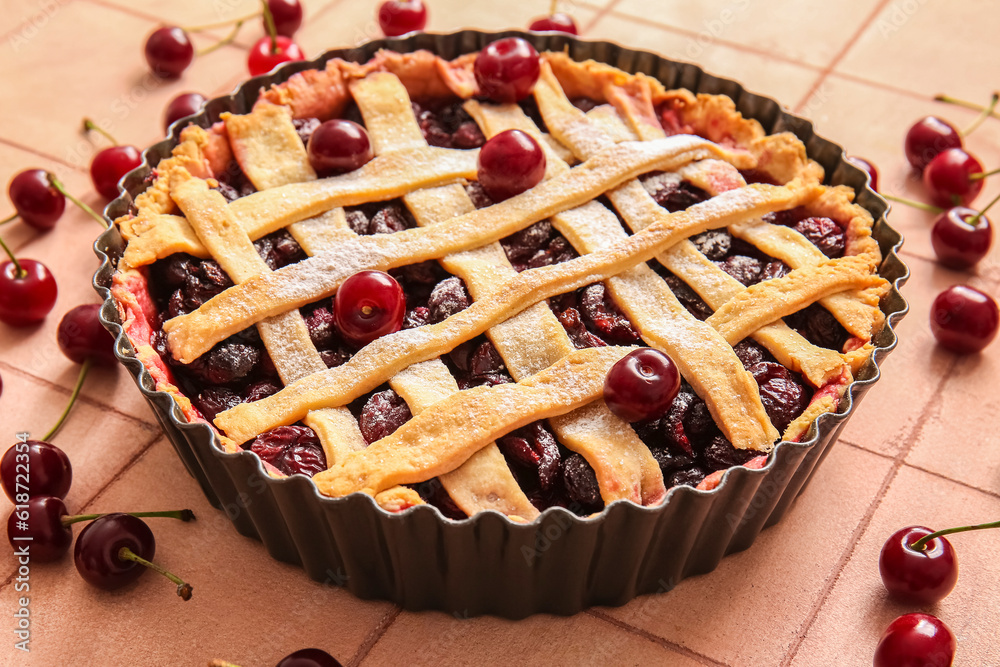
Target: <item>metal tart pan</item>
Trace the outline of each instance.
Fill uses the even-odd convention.
[[[842,147],[815,134],[811,122],[792,114],[771,99],[746,91],[739,83],[706,73],[700,67],[604,41],[588,41],[557,33],[487,32],[465,30],[448,34],[416,34],[330,51],[311,61],[291,63],[241,84],[232,94],[210,100],[198,114],[171,125],[170,136],[144,151],[144,164],[121,180],[122,194],[107,207],[104,215],[113,220],[127,213],[135,197],[147,187],[150,170],[176,146],[181,128],[190,121],[207,128],[224,112],[248,113],[262,88],[335,58],[365,63],[381,48],[405,53],[424,48],[448,59],[479,50],[494,39],[516,35],[531,41],[538,50],[565,50],[576,60],[592,59],[655,77],[667,87],[730,96],[744,116],[757,119],[767,132],[791,131],[805,143],[809,156],[825,168],[828,183],[853,186],[857,199],[875,218],[874,235],[885,257],[879,272],[893,284],[882,304],[887,323],[875,338],[876,350],[845,395],[837,412],[820,415],[801,443],[778,443],[763,469],[731,468],[714,491],[675,486],[662,506],[648,508],[618,500],[593,518],[580,518],[561,508],[551,508],[530,524],[518,524],[495,512],[484,512],[462,521],[447,520],[436,508],[421,505],[396,514],[382,510],[369,496],[358,494],[336,499],[322,496],[304,475],[275,479],[266,474],[258,457],[250,452],[224,453],[209,425],[188,423],[171,395],[158,390],[124,333],[109,287],[125,243],[114,225],[96,240],[95,250],[102,263],[93,281],[104,302],[100,319],[116,338],[115,351],[155,413],[174,448],[211,503],[224,512],[241,534],[259,539],[274,558],[299,565],[315,580],[343,586],[362,598],[390,599],[408,610],[439,609],[466,616],[488,613],[516,619],[542,612],[569,615],[593,605],[621,605],[640,594],[667,591],[687,576],[711,572],[725,555],[748,548],[761,530],[779,521],[808,482],[863,396],[880,376],[879,364],[898,342],[893,328],[909,309],[899,290],[910,273],[897,254],[903,237],[885,222],[889,204],[868,186],[866,174],[846,160]]]

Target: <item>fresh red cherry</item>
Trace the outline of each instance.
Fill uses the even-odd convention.
[[[919,539],[935,532],[925,527],[911,526],[897,531],[885,543],[880,553],[879,567],[882,580],[890,595],[900,602],[920,606],[929,606],[941,600],[949,594],[957,582],[958,568],[955,552],[950,542],[945,537],[936,537],[928,541],[919,548],[913,546]]]
[[[355,274],[345,280],[337,292],[334,301],[334,322],[347,340],[360,348],[378,338],[400,330],[405,314],[405,299],[403,291],[398,282],[390,275],[381,271],[367,270]]]
[[[180,76],[190,64],[194,56],[194,48],[185,31],[177,27],[161,27],[153,32],[147,39],[145,46],[145,56],[148,64],[155,75],[164,78],[174,78]]]
[[[117,364],[114,352],[114,339],[101,323],[98,316],[102,307],[98,304],[85,304],[72,309],[65,314],[60,322],[57,332],[57,342],[62,352],[73,362],[81,364],[89,358],[95,364],[111,366]]]
[[[43,231],[53,228],[65,210],[65,196],[49,182],[48,172],[41,169],[29,169],[18,173],[11,181],[8,188],[8,195],[15,209],[24,222],[31,226]]]
[[[14,326],[24,326],[42,321],[53,308],[57,295],[56,281],[46,266],[40,262],[30,259],[19,259],[20,271],[14,262],[7,261],[0,264],[0,320]]]
[[[932,159],[925,169],[923,176],[924,185],[935,204],[944,207],[970,204],[983,188],[983,178],[972,178],[972,176],[984,173],[983,165],[975,158],[959,148],[952,148],[942,152]]]
[[[126,174],[142,164],[142,158],[138,149],[133,146],[125,145],[107,147],[97,153],[91,162],[90,173],[92,181],[97,192],[107,199],[114,199],[119,195],[118,183]]]
[[[355,170],[371,160],[373,156],[373,152],[369,136],[364,127],[350,120],[334,119],[320,124],[310,137],[307,148],[308,156],[312,167],[322,175],[327,175]]]
[[[149,568],[159,572],[178,585],[177,592],[183,599],[190,600],[192,587],[175,576],[150,562],[155,554],[155,540],[152,532],[144,521],[130,514],[114,513],[101,516],[90,523],[79,533],[74,551],[74,559],[77,570],[88,583],[102,589],[113,590],[133,582]]]
[[[878,192],[878,172],[875,166],[870,162],[863,158],[855,156],[849,156],[846,159],[853,164],[869,175],[869,185],[873,191]]]
[[[273,18],[277,34],[287,37],[292,37],[302,24],[303,16],[303,10],[299,0],[268,0],[267,4]]]
[[[68,457],[63,450],[45,441],[27,440],[13,445],[5,452],[0,462],[0,481],[6,494],[11,501],[18,503],[29,498],[44,496],[64,498],[68,492],[72,481],[72,467]]]
[[[486,142],[481,149],[478,160],[478,182],[496,203],[519,194],[538,184],[545,175],[546,159],[543,150],[532,136],[520,130],[507,130],[496,135]]]
[[[169,127],[178,120],[195,114],[199,111],[206,100],[204,96],[198,93],[183,93],[172,99],[166,108],[164,118],[164,127],[165,131],[169,132]]]
[[[907,159],[915,169],[922,170],[939,154],[946,150],[963,146],[962,135],[953,125],[935,116],[928,116],[916,122],[907,133],[904,143],[904,148]]]
[[[910,613],[899,617],[890,624],[880,640],[874,655],[874,667],[946,667],[952,664],[956,649],[956,640],[950,629],[939,619],[929,614],[921,613]]]
[[[603,393],[605,402],[612,413],[627,422],[644,421],[657,418],[666,413],[677,394],[681,385],[680,375],[675,364],[669,356],[653,348],[640,348],[631,352],[616,363],[609,372],[605,381]]]
[[[267,73],[279,65],[287,62],[304,60],[305,56],[300,47],[288,37],[279,35],[274,40],[273,46],[271,37],[265,36],[259,39],[250,50],[248,58],[248,68],[251,75],[256,76]]]
[[[389,37],[394,37],[417,31],[423,30],[427,22],[427,8],[422,0],[388,0],[379,6],[377,17],[380,27],[385,35]]]
[[[531,92],[540,74],[540,61],[538,52],[531,44],[522,38],[510,37],[495,41],[486,46],[477,56],[474,62],[474,74],[482,95],[499,103],[512,103],[527,97]]]
[[[325,651],[315,648],[307,648],[296,651],[282,659],[275,667],[342,667],[340,663]]]
[[[939,344],[956,352],[967,354],[978,352],[986,347],[996,336],[1000,322],[1000,310],[995,300],[989,295],[975,288],[965,285],[958,285],[946,289],[935,298],[930,311],[930,327]]]
[[[949,267],[959,269],[967,269],[975,265],[988,254],[992,241],[992,227],[989,219],[973,209],[959,206],[950,208],[936,219],[931,232],[932,245],[941,263]]]
[[[575,22],[573,18],[567,14],[563,13],[555,13],[548,16],[539,17],[533,20],[528,28],[531,31],[542,32],[551,31],[562,32],[574,35],[578,35],[578,30]]]
[[[8,540],[15,551],[25,544],[29,545],[30,557],[32,561],[43,562],[50,562],[58,559],[67,551],[72,541],[71,528],[63,523],[63,518],[69,514],[61,498],[49,496],[40,496],[28,499],[23,508],[15,507],[8,519]]]

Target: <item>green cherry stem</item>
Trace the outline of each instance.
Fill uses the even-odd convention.
[[[234,26],[228,35],[214,44],[196,52],[196,55],[203,56],[208,54],[220,48],[225,45],[233,42],[237,36],[243,24],[243,20],[236,22]]]
[[[943,213],[945,211],[938,207],[928,204],[908,199],[887,194],[881,193],[883,197],[889,200],[932,213],[939,214]]]
[[[1000,93],[994,92],[991,98],[991,102],[980,114],[973,122],[970,126],[959,133],[963,138],[966,137],[978,128],[988,117],[992,115],[1000,99]]]
[[[102,128],[96,125],[93,121],[88,118],[83,118],[83,126],[85,132],[93,131],[97,132],[106,138],[115,146],[119,145],[115,138],[108,132]]]
[[[273,16],[268,5],[267,0],[261,0],[262,10],[264,20],[267,32],[270,38],[271,44],[271,54],[279,54],[277,42],[277,31]]]
[[[550,7],[550,16],[555,15],[557,11],[558,4],[558,0],[551,0]]]
[[[919,539],[910,545],[913,550],[920,551],[924,549],[927,542],[935,538],[955,533],[995,528],[1000,528],[1000,521],[986,523],[940,530],[929,534]]]
[[[201,32],[214,29],[216,28],[225,27],[235,24],[242,24],[248,21],[262,16],[262,12],[255,12],[236,19],[231,19],[214,23],[191,27],[187,27],[181,28],[186,32]]]
[[[51,185],[73,203],[100,223],[100,224],[106,228],[110,226],[107,221],[86,204],[69,193],[63,184],[56,178],[54,174],[48,173],[48,179]]]
[[[993,175],[1000,173],[1000,168],[999,168],[986,172],[982,172],[970,175],[969,178],[971,180],[981,180]]]
[[[93,362],[88,357],[81,366],[77,381],[66,407],[54,426],[43,436],[42,440],[47,441],[61,428],[77,399]]]
[[[18,218],[19,214],[15,212],[16,213],[14,213],[8,217],[2,220],[0,220],[0,225],[4,225],[9,223],[13,221]]]
[[[135,562],[159,573],[177,585],[177,593],[183,600],[187,601],[191,599],[193,587],[175,575],[156,564],[144,559],[133,552],[127,547],[122,547],[117,554],[119,559],[131,561]]]
[[[983,111],[987,108],[982,105],[941,94],[934,97],[935,101],[938,101],[978,111]],[[993,111],[989,115],[994,118],[1000,119],[1000,112]]]
[[[195,520],[195,516],[192,510],[184,509],[185,510],[165,511],[129,512],[128,514],[137,517],[172,518],[186,522]],[[84,521],[90,521],[106,515],[108,513],[93,513],[95,514],[75,515],[69,515],[61,517],[62,526],[67,526]]]
[[[969,225],[973,227],[977,224],[980,218],[995,204],[1000,200],[1000,194],[998,194],[987,206],[977,213],[974,217],[967,221]]]
[[[18,278],[22,278],[26,277],[27,273],[22,267],[14,254],[1,237],[0,239],[0,245],[9,257],[15,269],[16,277]]]

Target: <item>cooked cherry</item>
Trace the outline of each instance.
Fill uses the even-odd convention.
[[[51,496],[39,496],[28,499],[24,508],[14,508],[8,519],[8,540],[15,550],[24,544],[28,544],[32,561],[43,562],[50,562],[58,559],[67,551],[72,541],[72,530],[61,520],[69,514],[62,499]],[[18,538],[31,538],[30,540]]]
[[[952,665],[956,649],[956,641],[952,631],[939,619],[926,613],[910,613],[899,617],[890,624],[879,642],[874,655],[874,667],[939,667]]]
[[[296,651],[282,659],[275,667],[342,667],[340,663],[325,651],[315,648],[307,648]]]
[[[114,199],[119,195],[118,183],[126,174],[142,164],[142,158],[140,152],[134,146],[122,145],[105,148],[96,154],[91,163],[90,174],[95,188],[105,199]]]
[[[39,261],[28,259],[22,259],[18,261],[20,268],[12,261],[7,261],[0,264],[0,320],[14,326],[21,326],[33,324],[42,321],[53,308],[57,295],[56,281],[46,266]]]
[[[486,46],[477,56],[474,63],[474,74],[482,95],[500,103],[512,103],[527,97],[531,92],[540,74],[540,61],[538,52],[531,44],[522,38],[511,37],[495,41]]]
[[[384,34],[389,37],[394,37],[421,30],[426,26],[428,13],[427,9],[422,0],[388,0],[379,6],[377,17],[380,26]]]
[[[952,268],[961,269],[970,268],[985,257],[989,251],[992,241],[992,228],[990,220],[973,209],[959,206],[951,208],[937,218],[931,232],[932,245],[941,263]]]
[[[313,132],[308,142],[307,150],[310,162],[314,169],[322,175],[341,173],[355,170],[373,159],[373,152],[369,136],[365,128],[349,120],[335,119],[320,124]]]
[[[959,285],[948,288],[938,295],[931,306],[930,317],[930,327],[939,344],[956,352],[968,354],[982,350],[995,338],[1000,324],[1000,310],[995,300],[989,295],[975,288],[965,285]]]
[[[145,57],[153,73],[160,77],[169,78],[178,77],[190,64],[194,56],[194,48],[185,31],[177,27],[161,27],[153,32],[147,39],[145,46]]]
[[[65,196],[50,182],[47,171],[39,169],[30,169],[19,172],[11,181],[8,188],[8,195],[17,213],[26,224],[43,231],[53,228],[65,210]]]
[[[372,395],[363,408],[358,418],[359,428],[364,439],[369,444],[388,436],[392,434],[412,417],[412,413],[403,398],[390,388]]]
[[[310,427],[292,425],[279,427],[257,437],[251,444],[250,449],[263,460],[287,475],[302,474],[311,477],[317,473],[327,469],[325,454],[316,433]]]
[[[928,116],[916,122],[907,133],[904,143],[904,148],[907,159],[915,169],[922,170],[939,154],[948,149],[963,147],[962,136],[956,128],[946,121],[934,116]]]
[[[872,190],[878,193],[878,172],[875,166],[869,161],[863,158],[855,156],[848,156],[847,160],[868,174],[869,178],[869,184]]]
[[[269,72],[279,65],[288,62],[305,60],[304,53],[296,43],[286,36],[279,35],[273,39],[266,35],[258,40],[249,51],[247,64],[251,76],[258,76]]]
[[[196,114],[205,102],[206,98],[199,93],[183,93],[173,98],[166,108],[164,116],[164,127],[165,131],[169,132],[169,128],[173,123],[182,118]]]
[[[338,290],[334,300],[334,315],[337,326],[346,339],[357,347],[361,347],[378,338],[400,330],[405,314],[405,299],[403,291],[398,282],[386,273],[379,271],[369,270],[357,273],[345,280]]]
[[[578,35],[578,30],[575,22],[572,17],[564,13],[558,12],[550,15],[536,18],[531,23],[528,28],[531,31],[543,32],[550,31],[562,32],[574,35]]]
[[[29,440],[25,442],[19,442],[9,448],[0,460],[0,481],[7,496],[13,502],[40,496],[66,497],[72,481],[72,467],[68,457],[59,447],[44,441]]]
[[[478,160],[478,181],[494,201],[502,201],[521,193],[538,184],[544,176],[546,164],[545,154],[532,136],[520,130],[507,130],[492,137],[481,149]]]
[[[943,537],[937,537],[928,541],[919,548],[914,548],[914,543],[921,538],[933,534],[931,529],[911,525],[894,533],[884,544],[879,559],[879,567],[882,580],[891,596],[904,603],[923,606],[932,605],[948,595],[957,583],[958,569],[955,552],[949,541]]]
[[[302,24],[303,16],[303,10],[299,0],[268,0],[267,4],[273,18],[277,34],[291,38]]]
[[[924,184],[934,203],[942,207],[967,205],[973,201],[983,188],[983,178],[972,178],[975,175],[984,173],[983,165],[975,158],[960,148],[950,148],[934,157],[924,170],[923,178]]]
[[[680,389],[680,376],[676,366],[669,356],[651,348],[641,348],[631,352],[616,363],[608,373],[604,386],[604,400],[615,415],[628,422],[644,421],[664,416]]]
[[[85,304],[72,309],[65,314],[60,322],[57,332],[57,341],[62,352],[73,362],[81,364],[89,358],[95,363],[103,365],[116,365],[116,360],[113,349],[114,339],[101,323],[99,317],[101,306],[97,304]]]

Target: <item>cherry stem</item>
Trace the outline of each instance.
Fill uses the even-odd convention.
[[[156,564],[146,560],[136,554],[127,547],[122,547],[118,552],[118,558],[121,560],[133,561],[157,572],[164,576],[177,585],[177,593],[183,600],[187,601],[191,599],[192,593],[192,586],[173,574]]]
[[[941,94],[934,97],[935,101],[943,102],[978,111],[982,111],[987,108],[982,105]],[[1000,119],[1000,112],[995,111],[990,113],[990,116]]]
[[[910,545],[910,548],[916,551],[923,551],[927,542],[935,538],[955,533],[994,528],[1000,528],[1000,521],[946,529],[934,532],[922,537]]]
[[[47,441],[58,431],[65,421],[77,399],[90,368],[92,364],[92,360],[88,357],[84,362],[81,367],[76,384],[73,390],[68,403],[55,425],[43,436],[42,440]]]
[[[995,204],[1000,200],[1000,194],[998,194],[987,206],[977,213],[974,217],[967,221],[969,225],[975,227],[981,217]]]
[[[256,12],[239,18],[222,21],[210,24],[206,24],[198,26],[181,28],[186,32],[200,32],[210,30],[216,28],[229,26],[235,24],[241,24],[258,17],[262,17],[262,12]]]
[[[555,15],[557,10],[558,2],[558,0],[552,0],[550,6],[550,16]]]
[[[268,5],[267,0],[261,0],[263,16],[267,32],[270,38],[271,44],[271,54],[274,55],[279,53],[277,42],[277,31],[273,16]]]
[[[204,56],[224,46],[233,42],[237,36],[243,24],[243,20],[236,22],[236,23],[228,35],[214,44],[196,52],[198,56]]]
[[[28,274],[22,267],[14,254],[4,241],[0,237],[0,245],[9,257],[15,269],[15,274],[18,279],[23,279]]]
[[[107,221],[86,204],[69,193],[63,184],[56,178],[54,174],[48,173],[48,179],[51,185],[73,203],[91,216],[106,228],[110,227]]]
[[[208,663],[208,667],[240,667],[233,663],[224,660],[218,659],[214,659]]]
[[[983,172],[972,174],[969,177],[970,180],[981,180],[993,175],[1000,173],[1000,168],[998,168],[987,172]]]
[[[95,131],[107,138],[114,146],[118,146],[119,144],[115,138],[110,133],[98,126],[91,120],[85,117],[83,120],[84,131]]]
[[[880,195],[889,200],[910,206],[911,207],[933,213],[940,214],[944,212],[944,210],[938,207],[928,204],[920,202],[883,193]]]
[[[185,510],[165,511],[129,512],[128,514],[137,517],[172,518],[186,522],[195,520],[195,516],[192,510],[184,509]],[[61,518],[63,526],[67,526],[84,521],[91,521],[106,515],[108,513],[94,513],[96,514],[76,515],[68,515]]]
[[[978,128],[993,112],[1000,100],[1000,93],[994,92],[989,105],[983,109],[981,113],[968,128],[960,132],[961,137],[966,137]]]
[[[8,224],[18,218],[19,214],[16,212],[14,213],[8,217],[2,220],[0,220],[0,225]]]

